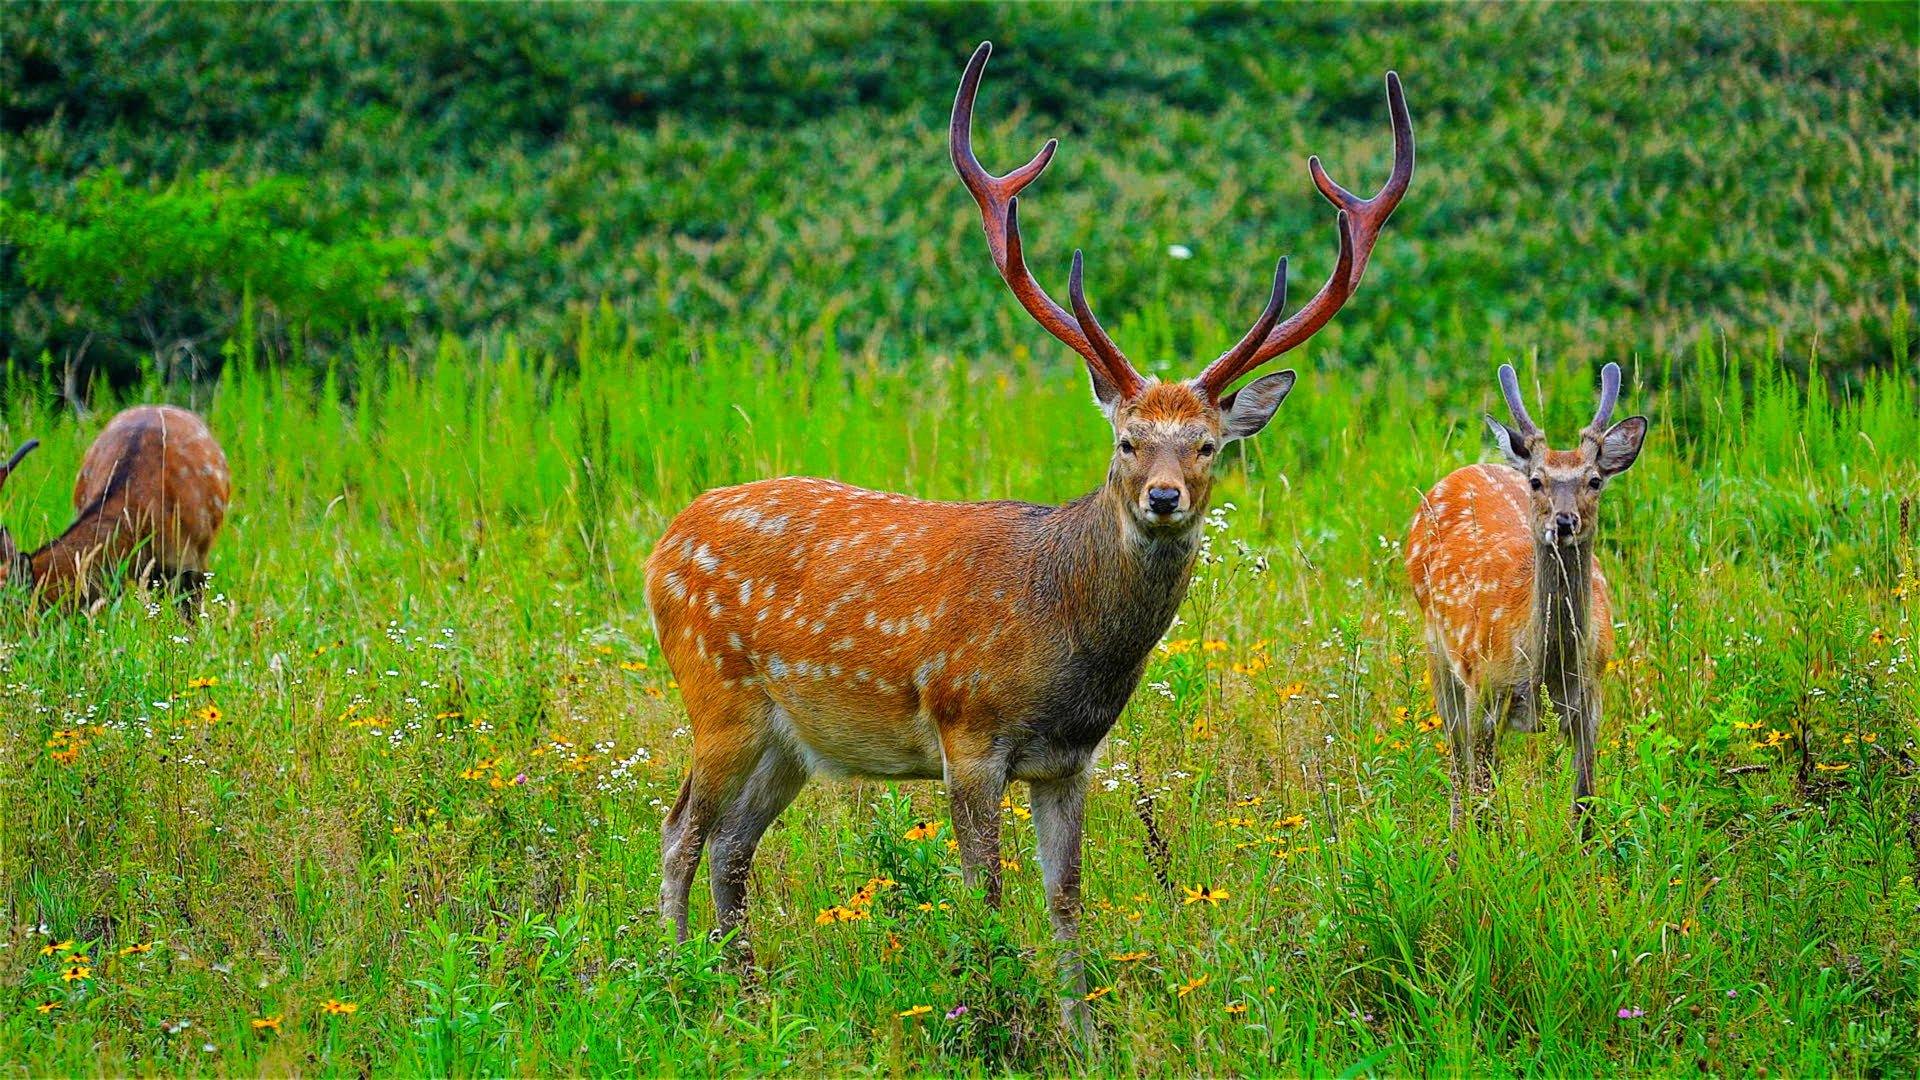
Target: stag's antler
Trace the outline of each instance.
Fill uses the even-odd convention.
[[[1380,230],[1402,198],[1410,182],[1414,164],[1414,137],[1398,74],[1389,71],[1386,80],[1394,140],[1394,164],[1386,184],[1370,199],[1361,199],[1330,180],[1315,155],[1308,165],[1314,183],[1326,198],[1340,208],[1338,220],[1340,255],[1333,273],[1316,295],[1300,310],[1271,331],[1257,348],[1245,354],[1238,346],[1209,365],[1194,382],[1211,400],[1217,400],[1234,381],[1255,367],[1302,344],[1325,325],[1356,290]]]
[[[1532,420],[1525,407],[1515,370],[1511,364],[1502,364],[1497,373],[1505,401],[1521,435],[1529,437],[1539,434],[1540,430]]]
[[[1603,369],[1601,375],[1601,390],[1597,410],[1588,430],[1596,434],[1606,432],[1618,395],[1621,379],[1621,372],[1617,363],[1609,362]]]
[[[992,256],[1002,277],[1025,308],[1043,327],[1086,359],[1095,376],[1108,382],[1125,398],[1135,396],[1147,383],[1096,325],[1089,333],[1085,323],[1053,301],[1033,277],[1024,262],[1018,230],[1016,194],[1045,170],[1058,145],[1052,138],[1030,162],[1002,176],[992,176],[977,161],[971,147],[972,108],[992,45],[984,41],[969,60],[955,100],[950,125],[950,151],[953,164],[980,208]],[[1076,252],[1075,275],[1077,280],[1079,257]]]

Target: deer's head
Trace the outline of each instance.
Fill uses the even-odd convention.
[[[992,256],[999,272],[1026,310],[1047,330],[1085,358],[1096,402],[1111,422],[1115,439],[1107,486],[1121,498],[1136,525],[1149,531],[1190,528],[1204,514],[1210,492],[1213,464],[1226,443],[1254,435],[1266,426],[1296,381],[1291,369],[1269,374],[1227,394],[1230,384],[1265,362],[1300,345],[1325,325],[1357,289],[1377,235],[1405,192],[1413,173],[1414,149],[1411,125],[1397,75],[1386,75],[1396,157],[1388,181],[1374,197],[1362,200],[1328,179],[1316,156],[1308,164],[1315,186],[1338,207],[1339,258],[1330,279],[1305,306],[1282,322],[1279,318],[1286,296],[1286,259],[1280,259],[1267,308],[1242,340],[1189,381],[1166,383],[1141,375],[1102,329],[1086,301],[1082,281],[1083,257],[1075,251],[1069,281],[1070,310],[1060,307],[1038,284],[1023,261],[1016,194],[1043,172],[1058,146],[1053,139],[1028,163],[1001,177],[987,173],[971,151],[971,112],[991,46],[984,42],[971,57],[956,97],[949,130],[952,161],[981,210]]]
[[[21,569],[25,556],[8,530],[0,524],[0,584],[12,580],[25,580],[26,576]],[[39,445],[38,440],[29,438],[0,468],[0,489],[4,489],[5,484],[13,471],[25,457]]]
[[[1529,529],[1539,545],[1570,546],[1590,542],[1597,531],[1598,498],[1612,477],[1628,469],[1639,455],[1647,430],[1647,419],[1637,415],[1608,426],[1621,383],[1619,365],[1609,362],[1603,370],[1599,406],[1591,423],[1581,431],[1578,450],[1556,451],[1549,448],[1544,434],[1529,417],[1521,397],[1517,376],[1512,366],[1503,364],[1498,372],[1503,393],[1516,425],[1510,427],[1489,414],[1484,417],[1507,463],[1527,477],[1530,486]]]

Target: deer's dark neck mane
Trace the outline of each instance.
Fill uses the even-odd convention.
[[[1148,532],[1133,524],[1122,495],[1109,485],[1055,509],[1037,525],[1028,578],[1037,599],[1058,612],[1078,651],[1100,654],[1116,667],[1137,668],[1165,633],[1187,591],[1200,543],[1203,514],[1199,507],[1183,528]]]
[[[1534,552],[1534,592],[1532,602],[1532,622],[1540,639],[1535,671],[1536,681],[1566,686],[1579,682],[1586,671],[1591,633],[1593,548],[1591,540],[1564,547],[1536,540]]]

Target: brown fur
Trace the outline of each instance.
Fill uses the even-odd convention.
[[[690,878],[710,837],[714,845],[713,885],[722,931],[741,927],[745,906],[744,880],[760,835],[812,775],[946,780],[966,878],[998,900],[999,802],[1009,780],[1031,783],[1057,936],[1071,938],[1078,916],[1079,819],[1087,771],[1185,594],[1212,485],[1211,466],[1225,441],[1257,431],[1281,401],[1293,375],[1284,372],[1259,389],[1213,406],[1192,384],[1147,384],[1134,399],[1108,403],[1116,439],[1105,485],[1094,493],[1058,508],[1017,502],[939,503],[802,477],[764,481],[708,492],[675,519],[646,563],[646,590],[661,648],[685,698],[694,740],[690,775],[665,823],[663,913],[684,937]]]
[[[25,571],[30,585],[47,604],[86,603],[98,598],[120,566],[148,583],[180,586],[189,604],[197,596],[203,582],[209,551],[223,523],[231,487],[225,455],[203,420],[191,412],[171,406],[139,406],[117,414],[86,451],[72,497],[76,520],[57,538],[31,553],[12,560],[14,572]]]
[[[1644,436],[1647,422],[1638,416],[1606,428],[1619,369],[1609,364],[1601,412],[1582,434],[1580,451],[1554,452],[1525,416],[1512,370],[1501,369],[1522,428],[1517,431],[1487,417],[1509,463],[1469,465],[1450,474],[1423,497],[1404,548],[1407,572],[1424,617],[1433,692],[1451,741],[1452,821],[1460,820],[1462,787],[1489,792],[1500,732],[1538,730],[1537,712],[1543,692],[1575,750],[1574,812],[1582,821],[1592,786],[1595,746],[1602,708],[1600,680],[1615,644],[1607,582],[1593,556],[1600,493],[1610,479],[1633,464]]]

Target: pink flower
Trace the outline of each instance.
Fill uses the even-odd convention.
[[[954,1020],[969,1013],[968,1007],[962,1004],[956,1006],[946,1014],[946,1019],[950,1020]]]
[[[1643,1017],[1645,1014],[1644,1010],[1638,1007],[1623,1007],[1617,1011],[1617,1018],[1622,1019],[1631,1019]]]
[[[526,784],[529,780],[527,773],[521,772],[516,775],[511,781],[512,786],[518,786]]]

